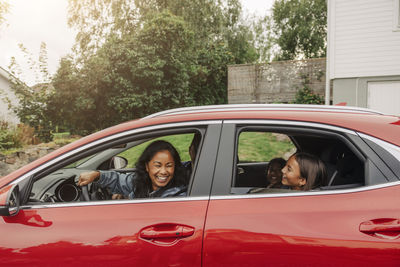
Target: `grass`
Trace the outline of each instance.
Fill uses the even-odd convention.
[[[9,148],[11,149],[1,150],[0,149],[0,154],[7,155],[5,156],[10,155],[17,152],[21,151],[21,148]]]
[[[265,132],[244,132],[240,134],[239,141],[239,147],[238,154],[240,161],[255,162],[268,161],[276,157],[282,157],[287,159],[287,155],[293,153],[295,148],[289,139],[276,134]],[[124,157],[128,160],[128,167],[134,167],[137,160],[147,146],[155,140],[161,139],[169,142],[176,148],[180,155],[182,161],[189,161],[190,157],[188,151],[189,146],[193,138],[194,134],[180,134],[167,136],[151,140],[129,149],[118,155]],[[72,142],[79,138],[70,138],[69,133],[56,133],[53,142],[61,146]],[[12,149],[1,152],[6,155],[11,154],[21,149]]]
[[[193,134],[181,134],[175,135],[167,136],[150,140],[137,146],[131,148],[119,154],[121,156],[128,160],[128,167],[134,167],[135,163],[142,153],[147,146],[152,142],[156,140],[164,140],[169,142],[176,148],[180,155],[182,161],[189,161],[190,157],[188,151],[189,146],[193,138]]]
[[[295,148],[291,141],[283,136],[270,133],[252,132],[245,132],[240,134],[239,143],[239,157],[240,161],[258,162],[263,161],[268,161],[276,157],[282,157],[287,159],[287,154],[292,154]],[[180,155],[182,161],[189,161],[190,159],[188,149],[193,137],[193,134],[181,134],[177,135],[173,135],[154,139],[132,148],[118,155],[128,159],[128,167],[134,167],[137,160],[147,146],[155,140],[161,139],[170,142],[176,148]]]
[[[238,156],[240,161],[251,162],[256,162],[269,161],[273,158],[280,157],[287,159],[286,155],[294,152],[295,147],[291,141],[284,135],[277,134],[266,132],[242,132],[239,137],[239,143]]]

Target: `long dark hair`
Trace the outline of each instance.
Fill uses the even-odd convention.
[[[133,182],[134,194],[135,198],[144,198],[149,197],[149,193],[153,191],[152,186],[151,180],[146,169],[146,165],[155,155],[157,153],[161,151],[169,151],[174,159],[175,169],[173,177],[170,181],[164,188],[167,189],[172,187],[176,187],[185,185],[185,173],[181,161],[179,154],[173,145],[166,141],[161,140],[157,140],[148,145],[144,151],[139,158],[136,164],[136,173],[137,177]]]
[[[310,190],[323,185],[326,183],[327,175],[325,166],[323,162],[317,157],[311,154],[306,153],[302,152],[298,152],[293,155],[295,158],[300,168],[300,176],[306,180],[306,184],[302,188],[303,192],[304,191]]]

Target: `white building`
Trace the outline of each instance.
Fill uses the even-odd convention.
[[[328,0],[328,44],[327,75],[333,82],[333,104],[344,102],[352,106],[367,107],[390,114],[400,115],[400,0]]]
[[[8,72],[2,68],[0,66],[0,121],[6,121],[11,124],[18,124],[19,120],[15,113],[11,110],[10,109],[8,104],[6,100],[4,99],[8,98],[14,106],[15,105],[19,102],[18,101],[15,95],[11,90],[11,84],[10,80],[14,77]]]

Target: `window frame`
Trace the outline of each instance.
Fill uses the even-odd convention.
[[[222,132],[223,138],[220,143],[218,160],[214,180],[220,181],[217,183],[213,182],[212,195],[213,199],[260,197],[271,196],[269,197],[289,196],[315,194],[337,194],[345,192],[361,191],[368,190],[375,187],[380,187],[388,185],[392,180],[387,178],[387,171],[384,175],[380,168],[383,162],[379,161],[379,156],[371,149],[370,149],[360,137],[357,132],[336,126],[328,125],[320,123],[296,121],[262,120],[232,120],[230,121],[225,121]],[[267,131],[287,133],[287,129],[297,132],[306,132],[323,133],[324,136],[332,136],[341,140],[364,163],[364,177],[365,185],[358,187],[346,189],[332,189],[317,191],[297,192],[293,192],[278,194],[260,194],[232,195],[231,188],[232,182],[237,173],[235,173],[236,159],[237,139],[241,128],[255,127],[253,129],[266,129]],[[228,167],[228,160],[231,159],[232,164]],[[384,181],[379,181],[375,179],[384,179]],[[365,177],[373,175],[368,179]],[[374,178],[378,176],[382,178]]]
[[[33,205],[28,202],[31,189],[34,182],[78,160],[115,146],[136,140],[161,137],[176,134],[192,133],[197,132],[201,134],[201,140],[196,158],[196,162],[191,174],[187,198],[200,194],[204,195],[204,192],[209,192],[211,184],[211,180],[208,184],[208,190],[206,182],[202,188],[192,190],[195,177],[197,171],[200,176],[204,172],[197,168],[203,150],[209,151],[210,147],[204,147],[206,138],[210,139],[211,133],[207,133],[210,131],[214,133],[220,131],[220,121],[202,121],[198,122],[190,122],[156,125],[131,130],[118,133],[111,136],[106,136],[98,140],[86,144],[64,154],[52,159],[14,181],[13,183],[24,184],[21,209],[49,207],[64,206],[79,206],[96,205],[96,201],[84,202],[86,201],[47,203],[40,203]],[[101,201],[101,204],[115,203],[116,200]],[[219,144],[213,144],[214,149]],[[183,198],[170,198],[178,200]],[[125,200],[128,201],[140,201],[138,200]],[[151,198],[150,202],[155,201]],[[209,170],[214,171],[210,167]],[[142,202],[147,200],[139,200]],[[116,202],[122,203],[120,200]],[[194,191],[193,195],[190,193]]]

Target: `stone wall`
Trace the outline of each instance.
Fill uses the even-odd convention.
[[[228,66],[228,103],[232,104],[249,103],[289,103],[294,101],[296,92],[303,87],[305,79],[307,78],[308,84],[315,93],[325,98],[326,58],[320,58],[318,59],[313,59],[294,61],[282,61],[263,64],[254,64],[232,65]]]
[[[21,167],[59,148],[59,146],[54,144],[42,144],[40,145],[32,146],[25,148],[24,147],[24,151],[20,151],[7,155],[0,154],[0,177],[4,176]]]

